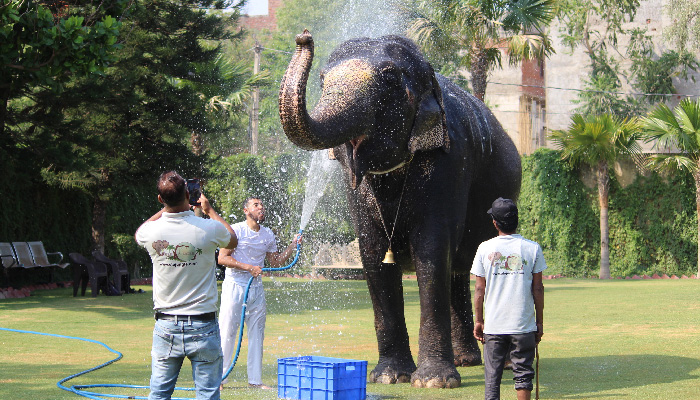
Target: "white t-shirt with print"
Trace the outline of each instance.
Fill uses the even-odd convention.
[[[516,334],[533,332],[537,331],[532,286],[533,274],[541,272],[547,268],[541,248],[538,243],[524,238],[518,234],[499,236],[482,243],[479,247],[472,265],[471,274],[485,278],[486,282],[484,309],[484,334]]]
[[[153,293],[154,309],[160,312],[178,315],[197,315],[215,311],[218,297],[216,278],[215,252],[218,247],[226,247],[231,239],[231,235],[224,225],[216,221],[195,216],[192,210],[178,213],[163,213],[159,220],[145,222],[137,231],[135,236],[138,243],[148,251],[153,263]]]
[[[240,262],[257,266],[263,268],[267,253],[278,251],[275,236],[271,229],[261,225],[258,232],[252,230],[245,221],[231,225],[238,238],[238,244],[232,255],[234,259]],[[247,285],[252,275],[249,272],[234,268],[226,268],[225,276],[232,279],[240,285]],[[252,285],[262,285],[262,279],[260,275],[253,280]]]

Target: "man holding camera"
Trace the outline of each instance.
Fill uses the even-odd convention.
[[[529,400],[533,389],[532,380],[535,374],[533,367],[537,346],[543,334],[544,289],[542,282],[542,271],[547,268],[539,243],[526,239],[515,233],[518,225],[518,209],[511,199],[497,198],[487,212],[492,217],[493,223],[498,232],[498,236],[482,243],[478,249],[470,271],[475,277],[474,311],[475,315],[474,336],[484,344],[485,386],[485,400],[500,400],[500,387],[505,360],[510,355],[518,400]]]
[[[170,399],[174,390],[178,375],[185,357],[190,359],[198,399],[219,399],[222,373],[222,355],[218,324],[215,313],[218,294],[215,273],[215,252],[217,248],[235,249],[237,238],[231,226],[213,209],[204,195],[190,201],[190,195],[184,179],[174,171],[167,171],[160,176],[157,183],[158,199],[164,207],[140,226],[135,235],[136,241],[148,251],[153,263],[153,296],[156,321],[153,334],[152,357],[152,370],[149,400]],[[198,218],[191,210],[191,205],[198,207],[211,219]]]

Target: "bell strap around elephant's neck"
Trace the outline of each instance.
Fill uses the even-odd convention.
[[[405,191],[406,184],[410,169],[411,161],[414,159],[411,157],[406,165],[406,171],[399,200],[399,203],[398,203],[391,234],[389,235],[378,201],[377,197],[371,184],[368,181],[368,185],[372,194],[374,198],[374,202],[378,212],[384,231],[389,243],[388,249],[384,258],[383,263],[394,264],[394,260],[393,253],[391,249],[391,244],[397,223],[403,196]]]

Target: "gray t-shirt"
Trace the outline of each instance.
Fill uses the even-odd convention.
[[[485,278],[486,282],[484,309],[484,334],[517,334],[537,331],[535,318],[534,299],[532,293],[533,274],[541,272],[547,268],[539,243],[523,238],[519,233],[505,236],[498,236],[482,243],[479,247],[472,265],[471,274]]]
[[[234,259],[240,262],[261,267],[263,267],[268,252],[278,252],[275,236],[271,229],[261,225],[259,231],[255,231],[249,228],[245,221],[231,225],[238,238],[238,244],[232,255]],[[249,272],[233,268],[226,268],[225,277],[233,279],[239,285],[247,285],[252,275]],[[258,276],[251,285],[262,285],[262,277]]]
[[[135,236],[138,243],[148,251],[153,263],[153,293],[154,309],[161,312],[179,315],[197,315],[215,311],[218,295],[215,271],[215,252],[217,247],[226,247],[231,239],[231,235],[224,225],[216,221],[195,216],[192,210],[178,213],[163,213],[159,220],[145,222],[137,231]]]

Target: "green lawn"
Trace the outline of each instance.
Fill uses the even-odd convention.
[[[698,399],[700,393],[700,280],[597,281],[593,280],[559,279],[545,282],[545,335],[540,346],[540,373],[541,399]],[[314,355],[367,360],[371,371],[377,360],[372,311],[365,281],[312,281],[266,278],[268,308],[264,378],[267,385],[276,385],[276,360],[283,357]],[[0,300],[0,327],[51,333],[99,340],[124,354],[124,358],[115,364],[70,381],[68,385],[101,383],[147,385],[150,373],[150,347],[153,322],[150,287],[141,287],[148,292],[119,297],[73,298],[71,289],[37,291],[29,298]],[[109,360],[114,356],[100,345],[80,341],[0,331],[0,399],[76,399],[81,397],[56,388],[56,381]],[[390,385],[367,384],[368,399],[483,399],[483,367],[459,368],[463,387],[451,390],[415,389],[408,384]],[[231,376],[232,388],[222,392],[222,399],[276,399],[276,391],[253,391],[245,388],[245,347]],[[417,352],[419,307],[416,281],[406,280],[405,285],[407,322],[415,356]],[[505,371],[502,392],[504,399],[515,399],[510,372]],[[186,362],[177,385],[192,386],[191,371]],[[106,389],[110,393],[146,396],[146,390]],[[177,392],[179,397],[193,397],[193,393]]]

